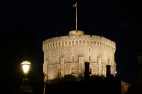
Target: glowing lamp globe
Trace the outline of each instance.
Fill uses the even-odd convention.
[[[21,63],[21,67],[24,74],[28,74],[30,70],[31,64],[32,63],[28,61],[24,61]]]

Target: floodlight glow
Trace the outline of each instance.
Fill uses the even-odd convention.
[[[21,64],[22,70],[24,74],[28,74],[30,70],[31,64],[31,62],[27,61],[23,61]]]

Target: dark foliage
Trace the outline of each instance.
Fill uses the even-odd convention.
[[[87,79],[79,78],[73,77],[75,76],[67,75],[69,76],[65,76],[65,78],[60,79],[56,82],[56,84],[53,80],[51,83],[47,83],[46,88],[46,94],[57,94],[61,93],[68,94],[87,94],[91,93],[98,94],[120,94],[120,81],[114,77],[108,77],[106,78],[102,76],[91,76],[91,77]],[[52,82],[53,82],[54,82],[53,84]]]

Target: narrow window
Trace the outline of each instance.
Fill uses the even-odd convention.
[[[111,75],[111,66],[110,65],[106,65],[106,75],[109,76]]]

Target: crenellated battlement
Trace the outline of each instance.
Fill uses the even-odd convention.
[[[115,42],[112,41],[104,37],[100,36],[93,36],[95,35],[91,36],[89,35],[85,35],[83,36],[66,36],[56,37],[49,39],[48,39],[43,42],[43,46],[47,45],[45,46],[48,48],[56,48],[65,47],[74,46],[83,45],[81,46],[85,45],[83,46],[87,45],[100,46],[110,47],[109,48],[116,50],[115,46],[116,48],[116,46]]]

